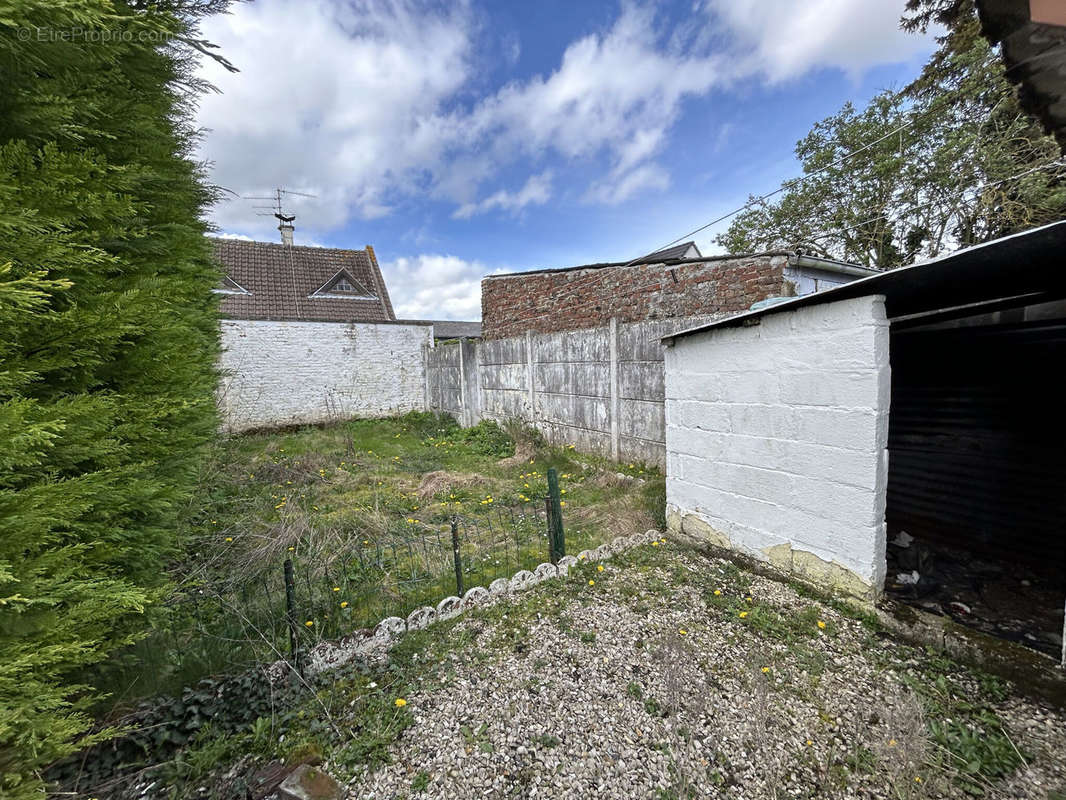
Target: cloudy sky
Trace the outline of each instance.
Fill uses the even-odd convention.
[[[224,234],[277,242],[276,220],[256,215],[258,201],[243,199],[281,187],[315,196],[287,198],[288,211],[296,214],[296,243],[358,248],[374,245],[399,317],[475,319],[480,316],[479,280],[484,274],[633,258],[656,249],[799,172],[792,149],[814,122],[834,112],[848,99],[860,105],[880,89],[900,86],[916,75],[932,42],[897,30],[904,0],[707,0],[650,3],[559,0],[429,3],[400,0],[256,0],[206,22],[202,31],[241,72],[230,74],[208,60],[202,74],[221,91],[202,99],[198,122],[206,129],[200,155],[210,162],[213,181],[236,195],[215,208],[212,219]],[[719,226],[696,237],[705,254]]]

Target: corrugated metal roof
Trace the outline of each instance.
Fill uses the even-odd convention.
[[[1009,81],[1020,83],[1019,100],[1027,112],[1041,119],[1047,132],[1056,137],[1062,149],[1066,152],[1066,46],[1066,13],[1060,0],[978,0],[977,4],[984,34],[992,43],[1000,43]]]
[[[835,288],[800,297],[766,308],[741,314],[684,330],[663,338],[662,342],[720,327],[745,324],[764,316],[814,305],[870,295],[884,295],[889,318],[1017,296],[1053,294],[1066,291],[1066,221],[1061,221],[981,244],[924,262],[860,279]]]
[[[399,322],[434,326],[434,339],[473,338],[481,338],[481,321],[431,320],[396,320]]]

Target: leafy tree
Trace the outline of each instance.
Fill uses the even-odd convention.
[[[903,90],[882,92],[860,113],[850,105],[815,126],[795,149],[803,165],[804,179],[785,183],[778,199],[756,200],[751,208],[737,216],[717,242],[732,253],[785,247],[880,268],[889,268],[1062,218],[1066,209],[1066,170],[1057,146],[1019,106],[997,53],[980,34],[978,18],[969,0],[959,0],[940,7],[916,6],[908,24],[919,31],[932,22],[950,20],[951,26],[917,80]]]
[[[202,446],[215,430],[216,309],[211,290],[219,277],[206,245],[202,213],[213,197],[189,155],[194,142],[189,105],[197,87],[188,77],[188,53],[195,40],[195,15],[176,7],[146,11],[108,0],[0,0],[0,653],[0,797],[40,797],[42,768],[86,742],[92,690],[74,677],[138,635],[144,610],[158,594],[165,561],[175,548],[176,517],[191,493]]]

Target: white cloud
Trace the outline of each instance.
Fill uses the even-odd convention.
[[[207,20],[203,33],[242,71],[231,75],[207,59],[202,74],[223,91],[202,100],[198,121],[209,129],[200,154],[214,163],[213,181],[244,195],[263,195],[277,185],[313,194],[315,198],[288,197],[300,230],[313,236],[344,226],[354,217],[366,219],[387,215],[409,199],[427,196],[454,203],[459,219],[494,210],[514,212],[549,199],[553,191],[551,165],[559,160],[600,171],[582,197],[588,203],[618,203],[641,192],[667,189],[671,177],[657,161],[686,101],[756,74],[780,81],[821,66],[857,72],[875,63],[904,60],[925,44],[896,30],[902,0],[752,0],[705,0],[700,12],[670,29],[652,9],[625,4],[611,26],[571,42],[553,71],[508,84],[489,95],[476,95],[485,67],[478,37],[490,35],[466,3],[428,5],[416,0],[264,0],[236,5],[232,13]],[[213,218],[224,229],[274,238],[272,218],[255,216],[252,201],[230,200],[217,207]],[[516,190],[498,186],[498,175],[517,166],[528,171],[525,185]],[[505,40],[503,59],[517,57],[522,43]]]
[[[775,82],[797,77],[814,68],[825,67],[840,69],[855,76],[875,64],[903,62],[929,47],[930,38],[904,32],[899,29],[899,21],[905,6],[903,0],[760,0],[754,2],[738,2],[734,0],[707,0],[703,8],[708,14],[711,28],[728,30],[732,42],[731,51],[736,58],[739,71],[753,75],[763,75]]]
[[[203,98],[197,120],[210,130],[202,146],[202,156],[213,161],[212,180],[243,195],[266,194],[276,185],[317,195],[314,199],[290,198],[300,225],[322,231],[342,226],[352,214],[369,219],[389,212],[398,186],[414,189],[419,171],[439,165],[451,134],[441,106],[467,81],[470,40],[466,8],[461,5],[448,12],[418,8],[405,1],[365,0],[342,4],[319,0],[299,2],[266,2],[236,5],[233,13],[209,19],[202,32],[242,71],[232,75],[206,59],[202,73],[223,92]],[[274,224],[267,218],[255,219],[250,201],[232,200],[220,205],[215,216],[221,226],[260,231]]]
[[[531,176],[518,192],[512,193],[506,190],[500,190],[477,203],[466,203],[454,212],[453,217],[461,219],[469,218],[475,214],[497,209],[509,211],[518,211],[532,204],[541,205],[547,202],[551,195],[552,183],[552,172],[549,170],[540,174]]]
[[[399,258],[381,265],[397,317],[403,319],[440,319],[477,320],[481,318],[480,283],[482,277],[492,272],[483,264],[477,261],[467,261],[451,255],[424,254],[411,258]]]
[[[655,163],[645,163],[627,171],[615,171],[591,187],[585,195],[585,201],[611,205],[620,203],[641,191],[657,191],[666,189],[669,185],[669,175]]]

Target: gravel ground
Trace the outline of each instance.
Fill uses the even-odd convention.
[[[923,798],[968,796],[951,773],[962,765],[927,736],[929,717],[945,711],[924,701],[904,682],[910,677],[927,687],[941,676],[957,688],[956,697],[990,705],[1027,761],[1006,778],[981,782],[987,797],[1049,799],[1066,790],[1066,715],[991,685],[908,647],[773,580],[740,572],[732,565],[672,543],[640,547],[601,565],[585,565],[564,582],[554,581],[467,614],[447,635],[464,637],[464,647],[429,668],[422,690],[406,699],[417,720],[392,747],[393,762],[349,783],[350,798],[600,797],[605,798]]]

